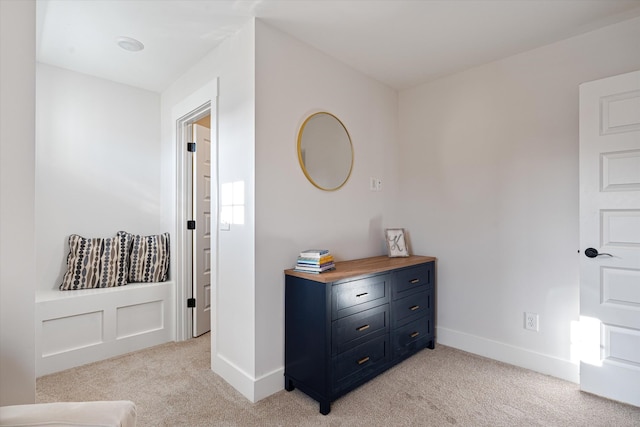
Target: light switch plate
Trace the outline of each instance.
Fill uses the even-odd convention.
[[[370,177],[370,191],[376,191],[377,185],[377,179],[373,177]]]

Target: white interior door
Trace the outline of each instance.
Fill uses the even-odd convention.
[[[580,268],[580,309],[585,347],[580,366],[580,384],[582,390],[616,400],[640,406],[640,71],[582,84],[580,88],[580,235],[581,245]]]
[[[210,129],[194,123],[193,128],[194,140],[196,144],[195,160],[193,170],[194,175],[193,188],[193,210],[195,214],[196,228],[193,240],[193,294],[196,300],[196,306],[193,312],[193,337],[199,336],[211,330],[211,148]]]

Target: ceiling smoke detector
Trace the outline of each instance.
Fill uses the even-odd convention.
[[[129,37],[121,36],[116,39],[118,46],[125,50],[129,51],[134,52],[140,51],[144,49],[144,45],[139,41],[135,39]]]

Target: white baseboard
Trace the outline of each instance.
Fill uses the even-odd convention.
[[[569,361],[538,353],[522,348],[446,328],[436,328],[437,343],[510,364],[528,369],[575,383],[579,383],[579,366]],[[259,378],[253,378],[223,356],[216,354],[213,358],[213,371],[220,376],[253,403],[284,389],[284,368],[277,369]]]
[[[273,371],[257,379],[252,377],[223,356],[216,354],[213,358],[213,364],[212,368],[215,373],[219,375],[228,383],[242,394],[250,401],[254,403],[279,391],[284,388],[284,369],[282,368]]]
[[[569,361],[507,344],[485,338],[446,328],[436,327],[437,343],[517,366],[555,377],[575,383],[579,383],[579,366]]]
[[[255,387],[255,395],[256,401],[263,399],[279,391],[284,389],[284,368],[282,367],[262,376],[256,380]]]

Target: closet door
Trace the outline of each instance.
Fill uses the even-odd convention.
[[[196,228],[193,240],[193,294],[196,299],[196,306],[193,311],[193,337],[199,336],[210,331],[211,327],[211,240],[211,189],[211,147],[210,130],[195,123],[193,129],[196,144],[193,193],[193,211],[195,212]]]
[[[622,75],[580,85],[580,300],[581,323],[583,351],[581,355],[580,378],[582,390],[620,401],[640,406],[640,71]]]

